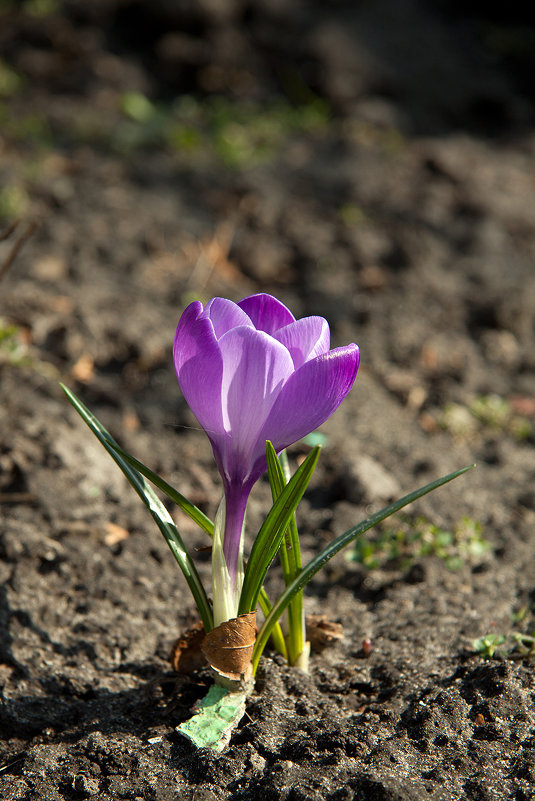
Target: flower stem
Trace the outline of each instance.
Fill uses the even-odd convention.
[[[241,486],[237,488],[228,486],[216,514],[212,553],[212,583],[214,611],[214,626],[218,625],[237,616],[244,574],[243,563],[243,534],[246,506],[249,493]]]
[[[242,568],[243,540],[243,534],[246,506],[251,488],[240,486],[236,487],[231,485],[225,488],[225,521],[223,551],[231,580],[234,583],[238,574]]]

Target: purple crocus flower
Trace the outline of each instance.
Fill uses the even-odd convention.
[[[265,446],[269,438],[277,453],[317,428],[337,409],[353,385],[359,364],[359,348],[354,344],[330,350],[330,332],[326,320],[317,316],[296,319],[280,301],[268,294],[256,294],[237,303],[221,298],[213,298],[205,307],[198,301],[191,303],[183,313],[176,331],[173,354],[178,381],[188,404],[209,437],[224,486],[226,507],[223,550],[231,581],[235,581],[239,563],[245,509],[252,486],[266,469]]]

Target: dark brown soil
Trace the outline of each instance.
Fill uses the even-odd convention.
[[[532,652],[535,530],[535,199],[532,23],[514,2],[498,17],[484,16],[479,4],[456,3],[200,1],[67,0],[54,3],[0,2],[0,211],[3,231],[19,217],[20,225],[0,245],[0,505],[0,750],[0,797],[14,801],[74,799],[379,801],[532,799],[535,785],[535,714]],[[208,445],[179,394],[171,359],[171,343],[179,314],[192,297],[241,297],[256,291],[271,291],[300,315],[321,314],[330,321],[335,344],[358,341],[363,357],[355,389],[324,430],[327,440],[318,472],[298,515],[306,557],[388,500],[472,461],[478,468],[409,509],[410,521],[428,532],[416,542],[372,548],[368,567],[341,554],[308,586],[305,608],[344,624],[345,638],[312,658],[309,676],[288,667],[271,652],[262,661],[256,692],[229,748],[220,756],[194,749],[174,731],[207,689],[208,673],[177,677],[167,659],[173,640],[195,620],[194,605],[166,545],[118,470],[66,402],[57,383],[69,384],[125,446],[213,515],[221,490]],[[436,527],[453,532],[465,516],[487,548],[438,546]],[[268,505],[269,489],[260,483],[251,502],[248,525],[253,533]],[[473,649],[474,639],[489,634],[507,637],[491,660]],[[191,549],[207,542],[179,512],[175,517]],[[10,264],[11,247],[26,231],[29,237]],[[209,580],[209,556],[197,554],[203,579]]]

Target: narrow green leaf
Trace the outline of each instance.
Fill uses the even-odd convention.
[[[476,465],[470,465],[429,483],[396,501],[360,523],[335,539],[310,561],[274,604],[257,637],[252,658],[253,668],[255,672],[260,658],[265,647],[274,624],[281,616],[293,598],[330,559],[353,540],[388,517],[407,505],[472,469]]]
[[[126,461],[122,457],[113,446],[115,442],[109,433],[88,408],[66,386],[60,384],[70,402],[122,471],[149,511],[158,526],[182,571],[187,581],[194,598],[206,632],[210,631],[213,627],[213,618],[211,608],[203,586],[194,564],[186,549],[178,531],[170,515],[143,476]]]
[[[174,488],[140,461],[122,449],[109,433],[83,404],[65,386],[61,385],[68,397],[73,402],[72,398],[76,398],[77,403],[91,416],[101,435],[108,445],[132,467],[152,482],[158,488],[166,494],[179,508],[205,531],[209,536],[213,536],[213,523],[205,514]]]
[[[191,519],[203,530],[210,536],[213,536],[213,532],[214,524],[203,512],[163,479],[137,459],[125,451],[118,445],[116,441],[109,437],[108,443],[113,449],[117,453],[135,469],[148,479],[158,488],[162,491]]]
[[[266,572],[277,552],[282,538],[290,520],[307,487],[316,466],[321,448],[317,446],[310,453],[304,462],[298,469],[273,506],[258,533],[254,542],[248,561],[240,600],[239,613],[245,613],[255,609]]]
[[[288,662],[288,654],[285,639],[279,622],[277,621],[271,632],[271,637],[273,646]],[[271,611],[272,605],[263,586],[260,591],[258,601],[264,617],[267,617]]]
[[[279,552],[285,586],[289,586],[299,573],[301,569],[301,555],[299,538],[295,515],[292,515],[281,544]],[[297,592],[288,607],[288,657],[289,664],[293,665],[299,657],[303,650],[305,642],[305,630],[303,609],[302,592]],[[273,501],[277,499],[290,479],[290,473],[287,455],[284,450],[278,458],[272,444],[268,443],[266,451],[267,457],[268,475],[272,491]]]

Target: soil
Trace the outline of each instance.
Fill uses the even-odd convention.
[[[46,2],[0,3],[1,182],[0,375],[0,688],[0,796],[15,801],[74,799],[369,801],[531,799],[535,797],[535,718],[533,665],[535,512],[535,231],[533,21],[515,2],[495,16],[477,3],[314,2],[114,0]],[[314,656],[307,676],[269,650],[262,659],[255,693],[229,747],[220,755],[196,750],[175,731],[210,684],[206,670],[178,676],[167,659],[174,640],[196,620],[193,602],[165,543],[119,471],[64,399],[59,380],[73,388],[121,443],[213,516],[222,490],[207,442],[181,397],[172,367],[171,342],[180,312],[193,297],[241,297],[261,290],[277,295],[299,316],[319,313],[329,320],[335,345],[356,340],[363,356],[355,388],[323,430],[327,440],[316,476],[299,511],[304,558],[391,499],[472,461],[478,467],[415,505],[396,526],[410,534],[370,533],[367,553],[339,554],[306,588],[306,610],[342,624],[345,636]],[[263,481],[251,500],[247,528],[254,533],[270,500]],[[172,511],[192,551],[207,541],[182,514]],[[209,555],[195,554],[203,580],[209,581]],[[290,450],[293,463],[307,450],[302,442]],[[279,568],[273,567],[270,591],[280,588]]]

